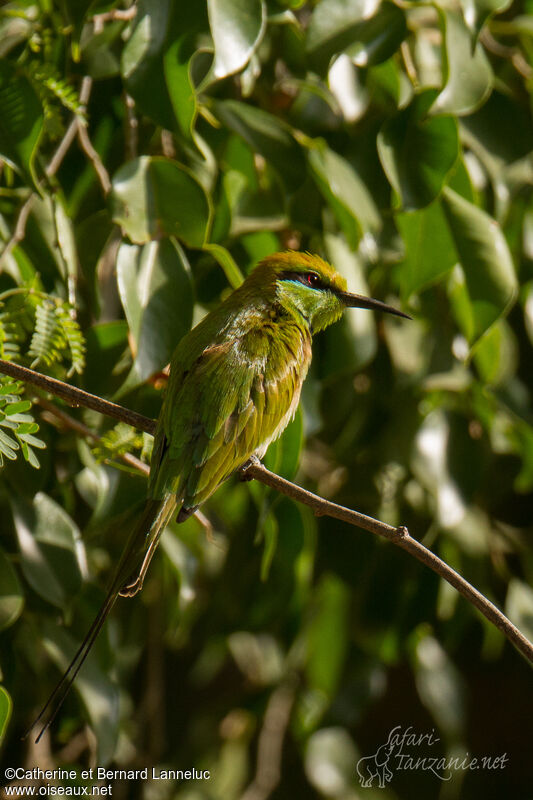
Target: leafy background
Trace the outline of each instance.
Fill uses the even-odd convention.
[[[0,354],[156,417],[165,381],[163,370],[178,339],[265,255],[289,247],[320,252],[345,274],[352,289],[398,303],[415,317],[410,324],[357,311],[317,338],[299,416],[267,456],[268,466],[329,498],[409,529],[504,609],[530,639],[533,635],[531,528],[533,505],[532,360],[533,319],[532,2],[473,0],[428,3],[382,0],[142,0],[130,7],[114,2],[13,0],[0,8],[0,240]],[[127,452],[149,460],[150,438],[84,410],[65,409],[103,437],[96,443],[58,425],[34,393],[6,378],[0,386],[1,516],[0,584],[2,761],[6,764],[210,769],[209,783],[115,784],[115,796],[201,798],[530,797],[531,671],[518,654],[452,590],[401,551],[335,521],[320,519],[257,483],[227,482],[204,508],[216,531],[212,544],[194,519],[167,531],[141,597],[118,604],[52,730],[37,747],[19,738],[46,698],[103,598],[106,583],[146,480],[121,458]],[[440,738],[439,744],[414,755],[509,756],[505,769],[455,772],[448,783],[423,770],[396,771],[386,789],[361,789],[354,767],[360,756],[373,754],[396,725]]]

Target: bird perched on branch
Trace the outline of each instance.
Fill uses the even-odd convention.
[[[220,484],[253,456],[262,458],[271,442],[278,438],[294,416],[311,359],[311,336],[338,320],[346,308],[373,309],[408,318],[406,314],[379,301],[348,292],[345,279],[318,255],[290,251],[269,256],[261,262],[238,288],[179,342],[171,361],[170,376],[156,431],[145,508],[133,530],[117,567],[104,603],[73,660],[36,721],[40,720],[53,702],[58,699],[55,711],[39,735],[46,729],[56,714],[118,595],[131,596],[139,591],[163,529],[176,514],[178,523],[185,520],[215,491]]]

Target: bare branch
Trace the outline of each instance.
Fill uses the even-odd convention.
[[[73,407],[83,406],[125,422],[140,430],[145,431],[153,435],[156,427],[156,422],[138,413],[55,379],[16,364],[0,359],[0,372],[40,388],[63,399]]]
[[[104,23],[114,21],[128,21],[134,18],[137,13],[137,6],[134,4],[126,9],[113,9],[109,11],[94,15],[92,18],[93,24],[99,29]]]
[[[242,795],[240,800],[266,800],[278,786],[281,775],[281,767],[284,737],[288,726],[295,698],[295,689],[293,685],[281,684],[271,694],[264,714],[263,725],[259,734],[256,773],[253,780]]]
[[[83,423],[77,420],[56,406],[45,398],[39,396],[37,399],[38,404],[63,427],[74,431],[83,437],[96,442],[100,442],[102,437]],[[136,457],[128,453],[125,453],[120,456],[121,460],[128,465],[136,469],[148,477],[150,469],[148,465]]]
[[[317,516],[326,515],[367,530],[392,542],[408,552],[448,582],[473,605],[508,638],[511,643],[533,664],[533,645],[510,621],[498,608],[454,570],[419,542],[411,537],[407,529],[402,526],[397,528],[322,498],[273,473],[258,462],[250,461],[241,471],[246,478],[252,478],[311,508]],[[84,406],[125,422],[153,435],[156,425],[155,421],[133,411],[40,373],[0,359],[0,372],[39,387],[64,399],[73,406]]]
[[[138,120],[135,111],[135,103],[132,97],[127,92],[125,95],[126,117],[126,127],[125,134],[127,158],[132,159],[137,158],[138,140]]]
[[[48,178],[54,177],[59,169],[82,124],[79,117],[75,114],[68,127],[50,162],[45,169],[45,173]],[[26,200],[20,209],[12,236],[7,242],[0,254],[0,267],[15,246],[21,243],[25,236],[26,226],[36,195],[33,191]],[[87,104],[92,87],[92,79],[86,75],[82,81],[79,97],[82,107]]]

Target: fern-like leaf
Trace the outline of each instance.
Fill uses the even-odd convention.
[[[38,432],[39,427],[30,413],[32,404],[30,400],[21,400],[20,396],[24,388],[23,384],[3,375],[0,379],[0,466],[4,465],[4,458],[15,460],[20,449],[25,459],[35,468],[39,468],[39,461],[33,448],[41,449],[45,448],[45,443],[34,434]]]
[[[35,310],[35,327],[32,337],[28,355],[33,358],[32,369],[40,363],[50,366],[55,363],[62,360],[67,352],[71,364],[66,375],[71,376],[74,372],[81,373],[85,364],[85,345],[82,333],[77,322],[70,315],[69,307],[58,300],[54,301],[49,298],[44,298]]]
[[[96,459],[101,462],[119,458],[125,454],[130,453],[134,450],[140,450],[143,446],[143,435],[130,426],[122,422],[120,422],[110,430],[104,434],[93,449],[93,453]]]
[[[71,317],[70,308],[62,304],[56,306],[55,313],[57,328],[70,354],[71,366],[66,374],[70,377],[74,372],[81,374],[85,366],[85,342],[78,323]]]

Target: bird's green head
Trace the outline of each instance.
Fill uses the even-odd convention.
[[[254,271],[252,280],[273,289],[276,301],[288,310],[298,313],[304,318],[312,332],[320,331],[339,319],[347,307],[376,309],[404,317],[407,315],[388,305],[376,300],[348,292],[346,281],[334,268],[317,255],[292,251],[288,251],[270,256],[263,260]]]

